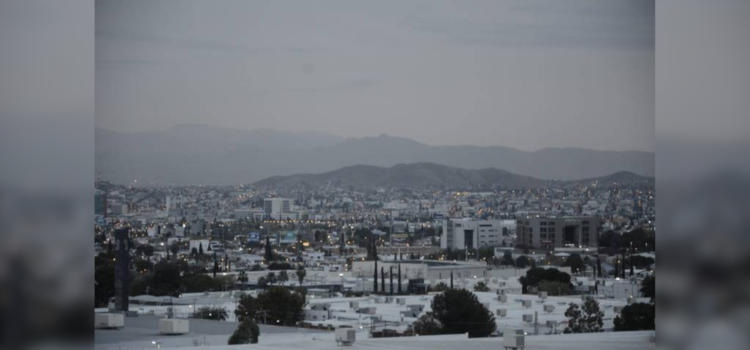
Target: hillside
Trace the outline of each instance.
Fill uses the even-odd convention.
[[[277,176],[254,183],[257,187],[292,188],[309,188],[322,187],[329,184],[334,186],[362,188],[407,188],[411,187],[426,188],[459,189],[488,189],[503,188],[507,189],[544,187],[550,182],[534,178],[510,173],[506,171],[491,168],[476,170],[464,169],[429,163],[417,163],[415,164],[399,164],[389,168],[365,165],[356,165],[320,174],[305,174],[286,176]]]
[[[323,173],[358,164],[389,168],[398,164],[431,163],[464,169],[480,170],[489,168],[504,169],[511,173],[547,180],[573,180],[594,178],[624,171],[646,176],[654,176],[655,153],[628,151],[601,151],[573,148],[550,148],[529,152],[501,146],[431,146],[408,139],[386,135],[371,137],[342,139],[336,136],[317,133],[294,133],[269,130],[238,130],[199,125],[183,125],[161,131],[126,133],[96,129],[95,147],[97,166],[103,179],[118,183],[130,183],[134,180],[144,184],[229,184],[250,183],[273,176]]]

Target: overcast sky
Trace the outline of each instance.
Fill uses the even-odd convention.
[[[199,123],[243,129],[267,128],[294,131],[321,131],[345,137],[373,136],[383,133],[411,138],[429,144],[503,145],[529,150],[551,147],[580,147],[611,150],[654,150],[654,1],[613,0],[551,1],[395,1],[98,1],[96,11],[96,127],[122,131],[158,130],[184,123]]]

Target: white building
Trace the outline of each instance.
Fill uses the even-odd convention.
[[[457,220],[449,219],[443,221],[443,231],[441,239],[441,249],[456,249],[477,248],[503,246],[503,232],[509,235],[515,230],[515,223],[511,220],[481,220],[463,219]]]
[[[294,211],[294,207],[292,199],[287,198],[265,198],[264,201],[264,210],[267,217],[274,219],[287,219],[289,218],[294,219],[298,218],[298,213]]]

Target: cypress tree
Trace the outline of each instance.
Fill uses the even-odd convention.
[[[270,239],[268,235],[266,235],[265,257],[265,259],[268,263],[269,262],[273,260],[273,254],[270,243]]]
[[[390,266],[389,270],[390,288],[390,293],[392,296],[394,292],[393,277],[393,266]]]
[[[400,295],[402,292],[401,272],[401,264],[399,264],[398,267],[398,294]]]
[[[219,267],[218,265],[217,256],[216,258],[216,254],[215,250],[213,256],[214,260],[213,275],[214,279],[215,278]]]
[[[450,277],[450,289],[453,289],[454,288],[453,279],[453,272],[451,272]]]
[[[385,294],[385,286],[384,271],[384,267],[381,267],[381,293],[384,294]]]
[[[374,265],[374,287],[373,291],[376,293],[377,293],[378,289],[378,273],[377,268],[378,270],[377,264],[377,260],[375,260]]]

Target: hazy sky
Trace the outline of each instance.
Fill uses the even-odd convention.
[[[625,0],[543,1],[400,1],[98,1],[96,11],[96,126],[125,132],[164,129],[182,123],[200,123],[244,129],[267,128],[296,131],[322,131],[346,137],[361,137],[384,133],[412,138],[430,144],[504,145],[532,151],[545,147],[580,147],[616,150],[654,150],[655,125],[654,114],[654,2]]]

